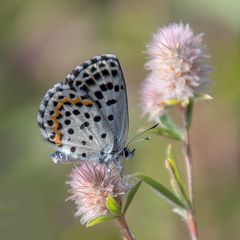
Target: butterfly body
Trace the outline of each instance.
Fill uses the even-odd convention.
[[[113,163],[121,165],[122,159],[132,157],[133,153],[125,147],[128,130],[128,108],[126,86],[122,70],[119,61],[114,55],[107,54],[95,57],[80,65],[68,75],[64,83],[59,83],[47,92],[41,103],[38,116],[38,123],[42,134],[45,139],[55,147],[57,151],[51,156],[55,163],[64,162],[75,162],[87,160],[108,164]]]

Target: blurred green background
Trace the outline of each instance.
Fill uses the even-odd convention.
[[[37,124],[36,118],[40,102],[47,89],[57,82],[64,80],[68,72],[83,61],[93,56],[105,53],[115,53],[122,63],[128,88],[130,117],[130,130],[129,137],[133,136],[138,128],[147,124],[147,120],[140,117],[139,91],[140,85],[147,73],[143,66],[146,60],[144,53],[146,43],[151,39],[152,33],[162,26],[171,22],[180,20],[190,23],[195,33],[205,32],[204,41],[211,56],[210,61],[215,70],[211,76],[214,81],[212,94],[215,100],[208,103],[200,103],[195,106],[193,119],[192,138],[195,173],[195,190],[197,214],[201,239],[221,240],[230,239],[240,239],[240,167],[239,132],[240,113],[239,109],[240,89],[240,1],[236,0],[197,1],[183,0],[162,1],[152,0],[124,1],[97,0],[79,1],[75,0],[57,1],[10,0],[1,2],[0,15],[0,106],[1,110],[0,139],[1,154],[0,169],[0,240],[55,240],[100,239],[111,240],[120,239],[119,233],[114,223],[107,223],[88,229],[80,225],[79,219],[74,218],[75,208],[72,202],[64,202],[68,195],[66,181],[72,165],[54,165],[49,156],[54,150],[42,140]],[[144,185],[138,193],[127,214],[127,219],[131,228],[138,240],[151,239],[157,240],[188,239],[188,233],[183,222],[172,212],[170,207]],[[143,172],[169,185],[164,163],[165,149],[169,140],[155,137],[149,143],[138,143],[135,158],[125,163],[126,173]],[[178,161],[183,171],[181,149],[178,143],[173,143],[178,152]]]

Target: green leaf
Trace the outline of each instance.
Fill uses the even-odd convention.
[[[121,213],[121,209],[118,203],[112,196],[108,196],[106,200],[106,206],[109,211],[114,214],[119,216]]]
[[[160,127],[160,124],[158,123],[150,127],[143,127],[139,129],[138,128],[139,135],[137,136],[142,135],[142,134],[147,132],[151,134],[159,135],[171,138],[175,140],[182,140],[182,135],[181,131],[177,130],[173,131],[172,129],[168,129],[167,127]]]
[[[170,182],[172,187],[174,191],[177,195],[180,198],[185,201],[185,203],[189,205],[190,203],[186,189],[182,180],[179,173],[175,160],[175,156],[174,151],[171,145],[169,145],[168,148],[167,154],[167,158],[165,162],[166,168],[168,169],[170,177],[171,177]]]
[[[166,114],[162,114],[164,115],[161,115],[159,119],[161,124],[163,124],[161,125],[169,129],[175,129],[177,128],[175,124],[172,120],[170,116]]]
[[[128,193],[124,209],[123,213],[127,213],[126,212],[132,201],[142,182],[141,180],[137,182],[131,189]]]
[[[186,208],[185,204],[174,194],[168,190],[168,189],[158,182],[152,178],[142,174],[136,174],[135,176],[142,180],[144,182],[153,189],[157,191],[160,195],[161,196],[165,199],[170,203],[175,206],[182,208]]]
[[[161,127],[157,127],[149,131],[150,133],[163,136],[166,137],[176,140],[182,140],[182,135],[180,131],[173,131],[169,129]]]
[[[103,222],[106,222],[114,219],[118,217],[119,216],[112,216],[106,215],[104,216],[100,216],[87,223],[87,227],[91,227]]]
[[[170,116],[166,114],[162,114],[159,119],[161,126],[162,124],[162,128],[160,127],[155,129],[159,129],[160,136],[161,135],[166,136],[172,138],[176,140],[182,140],[182,133],[172,120]],[[154,129],[153,130],[154,132]]]

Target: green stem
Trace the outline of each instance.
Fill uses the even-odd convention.
[[[183,142],[183,150],[185,161],[187,177],[188,189],[190,204],[188,211],[187,219],[187,223],[188,227],[192,240],[197,240],[198,238],[197,222],[196,222],[194,206],[193,187],[194,183],[193,182],[193,165],[191,151],[189,134],[190,122],[187,120],[192,117],[187,114],[193,114],[191,113],[193,112],[189,113],[189,112],[187,108],[183,108],[182,111],[184,116],[185,134]]]
[[[189,196],[191,204],[193,204],[193,168],[191,152],[190,144],[189,133],[187,129],[185,131],[185,137],[183,141],[183,148],[185,160],[186,168],[187,175],[188,187]]]

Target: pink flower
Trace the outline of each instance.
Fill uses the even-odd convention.
[[[75,167],[70,175],[71,180],[67,183],[70,185],[70,190],[71,196],[66,200],[73,200],[77,207],[77,211],[75,215],[80,217],[80,222],[83,224],[87,224],[92,220],[98,217],[108,215],[109,212],[106,206],[106,199],[110,196],[116,199],[121,207],[122,201],[122,196],[130,189],[130,185],[125,178],[122,178],[120,174],[117,170],[113,169],[109,172],[104,164],[94,164],[89,162],[85,162],[81,166]]]
[[[185,26],[183,23],[174,23],[160,29],[157,33],[153,35],[153,39],[147,47],[147,53],[151,59],[146,63],[146,67],[150,72],[142,86],[141,96],[143,112],[145,114],[149,114],[152,120],[159,117],[159,116],[164,109],[167,100],[184,100],[188,98],[194,98],[196,93],[204,93],[207,89],[210,82],[208,75],[211,69],[207,64],[206,61],[209,57],[204,51],[204,47],[202,45],[202,34],[194,36],[193,32],[187,23]]]

